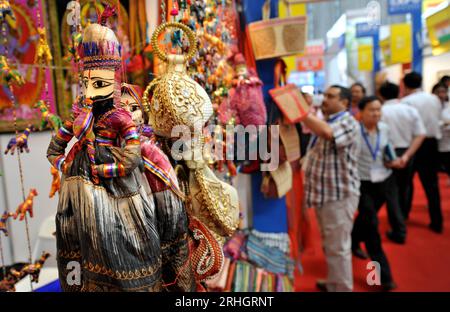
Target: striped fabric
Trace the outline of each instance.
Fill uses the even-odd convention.
[[[65,156],[64,155],[60,155],[62,156],[57,157],[54,162],[53,164],[55,168],[56,168],[60,171],[62,171],[62,166],[65,160]]]
[[[293,278],[294,264],[293,260],[286,254],[277,248],[270,247],[264,244],[263,240],[260,239],[254,235],[250,234],[248,237],[246,246],[247,248],[247,253],[249,261],[262,268],[270,272],[283,274]]]
[[[70,141],[72,139],[73,135],[73,133],[65,128],[66,127],[61,127],[57,133],[56,135],[58,139],[60,139],[66,142]]]
[[[142,156],[143,162],[144,160],[144,165],[145,169],[151,172],[161,179],[173,192],[179,196],[179,197],[184,198],[184,194],[180,191],[178,184],[179,183],[175,180],[176,176],[175,177],[171,177],[171,175],[162,168],[157,165],[145,156]]]
[[[132,126],[133,127],[130,127],[123,132],[122,135],[125,140],[128,143],[129,140],[137,140],[139,143],[139,136],[136,127]]]
[[[102,171],[101,175],[106,178],[121,177],[125,175],[125,169],[122,163],[114,163],[112,164],[106,164],[102,165]]]
[[[96,140],[97,144],[105,146],[113,146],[114,144],[114,139],[103,138],[98,136],[97,136],[95,140]]]
[[[85,135],[87,133],[92,129],[92,125],[93,123],[94,117],[92,113],[92,107],[88,108],[84,108],[82,113],[78,116],[74,123],[74,133],[78,140],[81,140]]]

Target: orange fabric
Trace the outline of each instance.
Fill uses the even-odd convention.
[[[251,43],[249,37],[248,31],[248,27],[246,27],[246,31],[244,32],[240,32],[241,36],[238,41],[242,44],[241,49],[243,52],[247,65],[248,68],[252,68],[256,69],[256,62]]]
[[[303,209],[303,172],[299,169],[293,169],[293,186],[290,192],[287,193],[286,198],[288,226],[288,232],[291,242],[291,255],[297,264],[300,261],[301,252],[310,247],[312,242],[310,232],[311,228],[310,221]]]

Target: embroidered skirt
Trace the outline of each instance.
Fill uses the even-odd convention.
[[[57,257],[60,281],[63,291],[160,291],[162,287],[161,282],[161,248],[156,224],[155,205],[152,197],[148,196],[142,184],[142,174],[138,168],[125,178],[101,179],[100,184],[95,186],[90,179],[90,163],[85,149],[77,153],[67,176],[63,176],[56,219]],[[116,161],[111,147],[96,146],[96,163],[108,163]]]

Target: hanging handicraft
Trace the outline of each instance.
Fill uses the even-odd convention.
[[[186,63],[196,54],[196,36],[186,25],[179,23],[166,23],[158,26],[152,37],[152,44],[156,55],[168,65],[166,73],[156,78],[147,86],[143,98],[146,112],[149,118],[149,123],[157,134],[166,138],[177,137],[177,135],[172,135],[172,130],[177,126],[188,127],[196,140],[190,151],[192,155],[202,155],[204,140],[202,132],[203,128],[213,113],[212,103],[206,92],[199,84],[189,77],[186,71]],[[239,221],[239,208],[238,197],[236,189],[230,185],[219,180],[208,166],[203,157],[191,157],[186,163],[189,168],[189,193],[191,200],[191,212],[212,231],[219,240],[230,235],[237,229]],[[161,32],[172,27],[180,29],[188,36],[190,44],[187,55],[168,55],[162,52],[158,45],[158,38]]]

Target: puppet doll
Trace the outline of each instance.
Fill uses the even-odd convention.
[[[162,254],[162,278],[168,290],[181,291],[195,291],[195,280],[191,265],[187,240],[188,230],[187,217],[183,201],[184,196],[180,189],[175,172],[168,158],[157,145],[150,127],[146,123],[146,119],[143,113],[142,94],[138,86],[123,83],[122,88],[121,104],[132,113],[134,124],[140,131],[141,153],[145,170],[145,177],[148,183],[155,206],[158,234],[159,232]]]
[[[63,126],[52,139],[47,153],[50,163],[63,172],[56,219],[57,257],[61,285],[64,291],[158,291],[162,289],[161,274],[161,253],[154,206],[142,184],[142,174],[139,168],[141,159],[139,135],[133,122],[131,114],[120,106],[121,86],[121,47],[115,34],[106,24],[107,17],[113,15],[114,10],[107,6],[100,19],[100,24],[94,23],[85,28],[79,53],[83,72],[84,102],[79,106],[75,104],[72,121],[66,121]],[[76,277],[67,265],[73,261],[80,264],[81,273]],[[78,140],[65,157],[65,148],[73,136]]]

